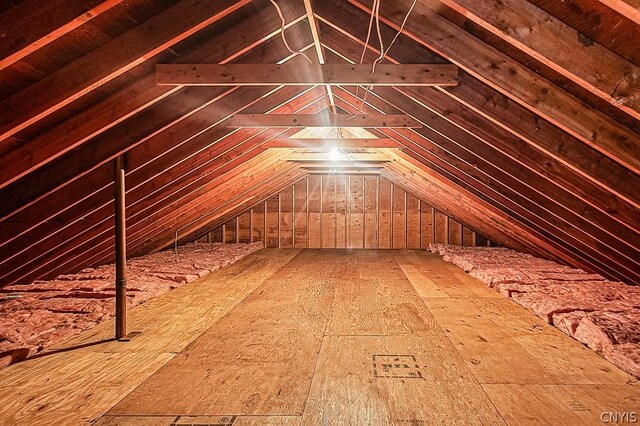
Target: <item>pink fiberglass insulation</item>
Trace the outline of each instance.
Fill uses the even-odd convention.
[[[504,248],[471,247],[431,244],[430,250],[443,256],[443,260],[454,264],[494,289],[532,311],[538,316],[589,347],[617,366],[631,374],[640,377],[640,287],[630,286],[620,282],[609,281],[597,274],[592,274],[547,260]]]
[[[62,275],[51,281],[37,281],[31,284],[0,287],[0,368],[25,358],[90,328],[114,315],[115,279],[115,266],[111,264],[83,270],[75,274]],[[195,243],[180,247],[178,256],[172,251],[164,251],[133,259],[127,261],[128,280],[127,285],[128,306],[132,307],[235,262],[263,247],[262,242],[248,244],[217,244]]]

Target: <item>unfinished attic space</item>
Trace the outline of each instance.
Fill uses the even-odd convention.
[[[479,425],[588,425],[640,423],[640,0],[0,0],[0,425],[188,426]]]

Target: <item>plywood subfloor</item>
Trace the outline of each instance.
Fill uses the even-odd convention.
[[[640,385],[630,376],[496,292],[433,255],[415,251],[263,250],[232,266],[134,309],[130,314],[131,327],[144,333],[128,344],[108,341],[113,324],[103,324],[65,344],[59,352],[0,370],[0,424],[85,424],[97,419],[95,425],[287,425],[566,424],[600,424],[601,412],[639,411]]]

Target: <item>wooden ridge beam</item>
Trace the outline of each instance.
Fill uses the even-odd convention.
[[[157,86],[152,71],[124,88],[112,94],[104,100],[78,113],[31,139],[24,141],[16,148],[0,156],[0,189],[14,182],[29,173],[55,160],[61,156],[136,114],[171,95],[183,90],[179,87]],[[226,62],[247,54],[254,47],[261,44],[266,48],[273,43],[273,31],[277,28],[265,24],[274,11],[266,9],[250,16],[224,32],[202,42],[195,48],[180,56],[180,60],[197,61]],[[299,33],[301,23],[297,19],[287,27],[289,32]],[[251,27],[255,30],[247,34],[246,27]],[[283,53],[280,59],[285,55],[286,50],[282,48]],[[279,45],[281,40],[277,38]]]
[[[442,0],[443,3],[520,50],[540,61],[562,75],[637,119],[640,119],[640,68],[597,43],[584,43],[579,32],[525,0],[504,0],[498,4],[468,0]],[[505,22],[512,28],[528,28],[530,31],[505,31]],[[426,3],[432,9],[439,6],[440,2]]]
[[[456,86],[458,77],[458,67],[451,64],[379,64],[373,74],[371,64],[311,64],[306,62],[294,65],[290,63],[276,64],[156,64],[156,83],[161,85],[198,86],[274,86],[287,85],[300,86],[316,85],[407,86]]]
[[[224,0],[213,2],[204,2],[197,0],[183,0],[179,2],[74,61],[46,76],[17,93],[0,101],[0,111],[4,111],[0,118],[0,141],[12,135],[69,104],[80,97],[131,69],[164,50],[247,4],[251,0]]]
[[[280,128],[332,127],[351,127],[374,128],[415,128],[423,126],[414,119],[405,115],[360,114],[356,115],[340,114],[236,114],[227,121],[226,125],[230,127],[257,128],[269,127]]]
[[[70,32],[103,13],[120,4],[123,0],[28,0],[20,3],[0,15],[0,27],[2,34],[2,43],[0,43],[0,70],[4,69],[19,61],[30,54]]]
[[[291,139],[275,139],[264,144],[263,147],[268,148],[397,148],[398,144],[394,141],[388,138],[372,139],[313,139],[309,138],[297,139],[289,138]]]
[[[640,144],[640,135],[623,126],[605,114],[570,94],[546,79],[541,78],[538,74],[470,34],[450,21],[429,9],[425,5],[418,3],[402,32],[417,42],[436,52],[485,83],[608,156],[636,173],[640,173],[640,158],[637,148]],[[381,20],[397,31],[405,13],[411,5],[411,0],[400,0],[400,4],[395,4],[391,7],[387,4],[382,4]],[[348,1],[370,14],[371,8],[357,0]],[[475,55],[468,55],[469,50]]]

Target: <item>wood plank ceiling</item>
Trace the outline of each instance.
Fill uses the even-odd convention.
[[[428,87],[380,86],[370,92],[351,86],[183,86],[155,84],[155,64],[281,64],[307,66],[304,58],[288,51],[280,35],[281,20],[269,0],[202,2],[198,0],[69,0],[63,1],[11,0],[0,2],[0,256],[0,285],[39,279],[113,261],[113,159],[126,153],[128,253],[136,256],[171,246],[178,230],[185,240],[313,173],[307,162],[322,162],[322,148],[314,153],[299,147],[280,148],[301,129],[266,127],[234,128],[227,125],[234,114],[362,113],[410,115],[422,128],[368,128],[369,134],[386,141],[376,148],[347,147],[359,158],[377,158],[380,174],[492,241],[634,284],[640,284],[640,15],[634,2],[585,0],[417,1],[399,37],[383,56],[382,64],[455,64],[459,69],[457,85]],[[319,64],[371,64],[381,54],[376,30],[368,37],[372,0],[277,0],[284,16],[287,42]],[[413,2],[409,0],[380,1],[380,35],[388,48]],[[291,161],[292,150],[304,158],[305,162]]]

